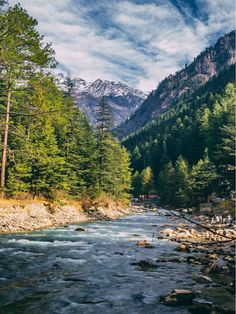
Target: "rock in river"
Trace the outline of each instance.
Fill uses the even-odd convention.
[[[86,229],[79,227],[74,230],[76,231],[83,232],[88,231]]]
[[[163,296],[160,297],[160,303],[164,304],[165,305],[172,306],[185,305],[192,304],[193,299],[195,298],[195,294],[192,291],[183,289],[174,289],[171,293],[171,294]]]
[[[210,277],[203,275],[194,274],[193,277],[197,282],[202,283],[212,283],[212,279]]]
[[[154,246],[150,244],[147,240],[141,240],[143,241],[138,241],[137,244],[138,247],[150,248],[154,248]]]
[[[184,252],[190,252],[190,250],[188,246],[184,244],[182,244],[178,245],[175,249],[175,251]]]
[[[142,268],[146,268],[144,269],[149,268],[157,267],[157,265],[150,259],[146,259],[144,260],[140,260],[139,262],[135,263],[131,263],[131,265],[136,265],[141,267]]]

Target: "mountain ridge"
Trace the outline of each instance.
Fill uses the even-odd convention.
[[[210,78],[219,74],[223,70],[236,62],[235,51],[235,30],[219,38],[214,46],[210,46],[203,51],[187,66],[174,74],[167,77],[159,84],[156,90],[152,91],[137,110],[123,123],[117,128],[116,132],[120,138],[123,138],[142,128],[169,108],[181,97],[195,91],[206,83]]]
[[[128,86],[124,83],[105,80],[97,79],[92,82],[88,82],[81,78],[70,79],[71,85],[71,92],[72,96],[76,103],[78,107],[88,118],[93,125],[97,124],[96,123],[96,116],[97,106],[101,98],[105,96],[107,100],[111,106],[113,113],[114,126],[115,126],[125,121],[141,104],[147,95],[141,91]],[[68,77],[61,73],[57,75],[57,81],[62,90],[66,90],[67,83]]]

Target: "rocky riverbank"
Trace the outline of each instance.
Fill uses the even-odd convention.
[[[189,313],[229,314],[233,314],[232,300],[235,293],[235,284],[234,280],[235,276],[235,247],[236,225],[218,224],[212,224],[210,219],[207,216],[194,214],[188,215],[184,218],[194,221],[198,224],[176,217],[180,212],[159,211],[158,209],[154,209],[159,216],[169,216],[170,223],[163,225],[161,230],[152,236],[163,242],[170,241],[176,244],[173,251],[173,256],[163,256],[156,259],[145,259],[132,263],[145,271],[158,269],[162,265],[167,264],[174,268],[178,268],[178,264],[186,265],[186,271],[190,266],[194,271],[191,275],[194,282],[194,286],[184,287],[181,285],[174,290],[170,290],[168,294],[161,296],[159,302],[165,306],[178,307],[188,307]],[[149,249],[155,249],[151,242],[144,240],[137,242],[137,246]],[[216,300],[222,299],[221,306]]]
[[[94,220],[112,220],[133,213],[141,211],[141,207],[135,206],[123,206],[110,201],[110,203],[93,206],[87,208],[83,208],[83,204],[78,204],[54,205],[50,203],[43,202],[31,203],[13,205],[9,204],[5,206],[0,205],[0,233],[6,233],[25,232],[50,227],[69,224],[74,224]]]

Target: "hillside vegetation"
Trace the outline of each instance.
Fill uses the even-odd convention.
[[[235,110],[234,65],[223,71],[211,80],[196,92],[182,100],[144,128],[125,139],[123,143],[130,150],[132,158],[132,167],[134,172],[133,181],[133,191],[134,195],[147,192],[145,186],[149,183],[149,192],[157,192],[161,197],[162,202],[176,206],[192,206],[207,201],[208,197],[214,192],[219,196],[226,197],[234,190],[234,167],[235,150],[234,133]],[[144,181],[145,172],[149,174]]]

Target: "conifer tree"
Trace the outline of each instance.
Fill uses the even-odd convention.
[[[197,164],[193,166],[191,171],[190,180],[191,196],[192,204],[197,205],[202,202],[207,202],[208,200],[208,196],[215,190],[214,186],[214,182],[215,184],[217,178],[217,174],[216,169],[214,165],[209,159],[207,152],[204,159],[200,159]]]
[[[98,121],[97,128],[97,186],[98,194],[104,192],[109,195],[117,197],[128,197],[130,189],[131,182],[130,159],[128,154],[125,149],[120,145],[118,141],[113,138],[110,132],[112,125],[112,117],[111,108],[105,98],[102,99],[99,105],[97,121]]]
[[[19,85],[20,83],[26,84],[27,80],[35,73],[45,67],[52,67],[56,64],[53,55],[53,51],[49,45],[43,43],[42,38],[36,30],[37,21],[29,16],[27,12],[18,5],[17,5],[2,12],[0,22],[2,30],[2,34],[0,42],[0,74],[5,90],[6,103],[4,127],[3,144],[1,167],[1,180],[0,185],[2,194],[4,194],[6,175],[9,130],[11,107],[11,101],[12,95]]]
[[[132,177],[132,191],[133,195],[137,197],[138,196],[141,194],[142,185],[141,176],[139,172],[137,171],[135,171],[134,175]]]
[[[176,173],[172,163],[170,161],[164,168],[161,172],[158,177],[158,191],[160,195],[161,199],[161,202],[172,205],[176,205],[176,194],[175,196],[176,188]]]
[[[189,202],[190,197],[189,184],[189,168],[188,164],[185,159],[181,156],[177,159],[175,166],[176,180],[176,192],[177,204],[175,205],[182,206],[186,206]]]
[[[147,167],[142,171],[141,176],[141,184],[142,188],[141,189],[143,194],[152,194],[154,188],[153,179],[153,174],[151,168],[152,167]]]
[[[37,78],[31,80],[30,84],[31,88],[27,96],[25,92],[21,101],[18,97],[18,103],[14,105],[15,110],[20,110],[22,100],[28,109],[26,116],[17,115],[14,119],[14,133],[10,138],[11,147],[15,150],[14,156],[15,159],[9,170],[8,190],[13,194],[28,190],[34,195],[42,195],[49,196],[57,189],[67,189],[67,180],[64,171],[65,159],[61,155],[56,134],[56,129],[59,124],[59,119],[61,119],[62,101],[61,93],[57,88],[51,78],[43,77],[39,75]]]

